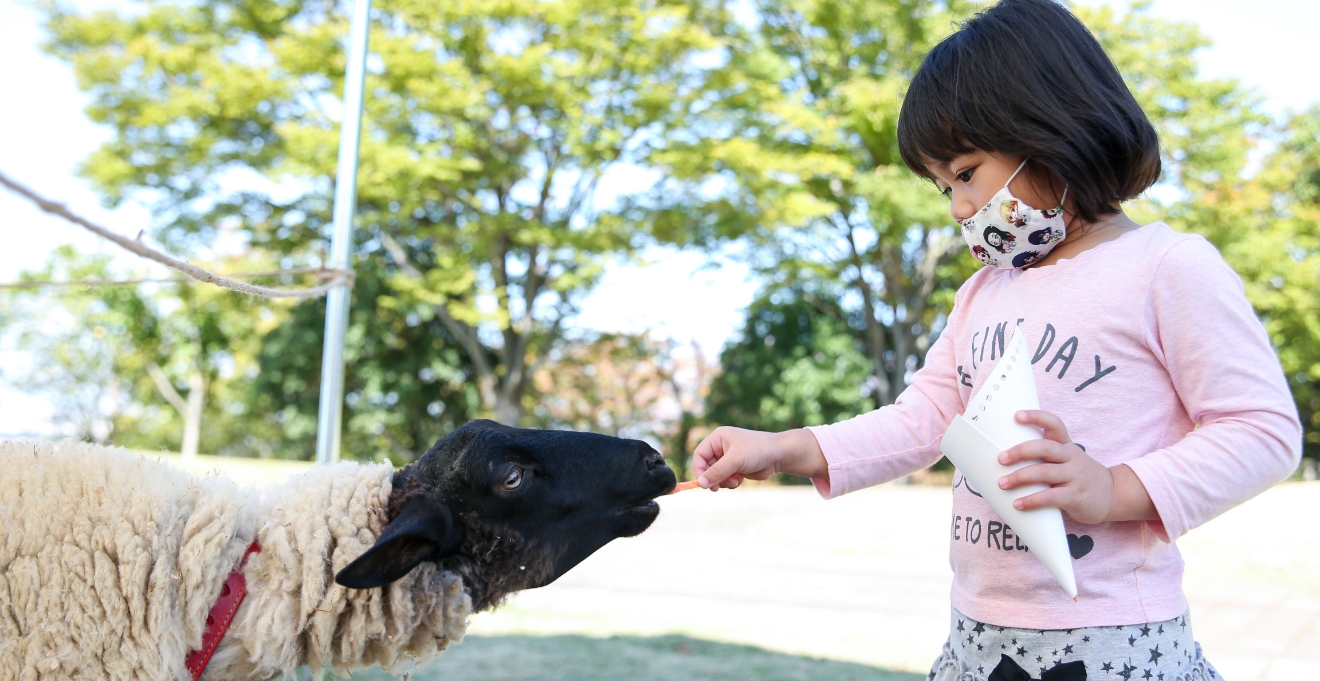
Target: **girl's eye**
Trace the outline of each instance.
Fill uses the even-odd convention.
[[[940,193],[946,198],[951,198],[952,188],[953,187],[946,187],[940,188]]]
[[[969,182],[973,174],[974,169],[968,169],[961,172],[956,175],[957,179],[965,183]]]
[[[503,488],[506,490],[512,490],[517,488],[522,484],[524,474],[522,469],[515,467],[508,472],[503,483]]]

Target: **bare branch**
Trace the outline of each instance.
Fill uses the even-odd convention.
[[[477,331],[474,327],[458,321],[445,305],[435,305],[436,315],[471,358],[478,378],[477,384],[478,390],[482,395],[482,402],[489,408],[494,408],[495,404],[494,382],[495,378],[495,369],[486,357],[486,348],[477,337]],[[406,275],[421,280],[425,277],[409,257],[403,246],[385,231],[380,231],[380,243]]]
[[[177,411],[180,417],[186,417],[188,413],[188,404],[174,387],[159,365],[154,362],[147,364],[147,371],[161,394]]]
[[[424,275],[411,261],[403,247],[389,234],[381,229],[379,236],[382,245],[395,261],[396,263],[408,276],[419,279],[423,279]]]
[[[540,195],[533,214],[536,220],[544,222],[554,177],[557,171],[558,155],[552,160],[552,156],[550,148],[543,148],[543,154],[546,164],[546,174],[540,191]]]
[[[566,311],[561,309],[547,333],[546,337],[547,345],[554,342],[559,336],[561,329],[561,322],[568,315]],[[549,359],[549,352],[543,352],[534,360],[533,364],[527,372],[529,376],[533,375],[537,372],[546,364]]]

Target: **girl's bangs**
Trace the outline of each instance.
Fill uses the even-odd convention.
[[[954,88],[948,84],[957,77],[944,67],[948,61],[949,44],[938,45],[930,54],[912,82],[903,103],[898,121],[897,134],[900,155],[904,162],[914,173],[931,180],[935,179],[929,168],[932,164],[946,164],[959,156],[975,151],[976,147],[968,141],[968,136],[962,126],[958,109],[960,104]]]

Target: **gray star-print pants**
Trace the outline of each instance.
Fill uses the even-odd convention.
[[[1188,613],[1167,621],[1133,625],[1098,627],[1069,630],[1044,630],[1001,627],[979,622],[953,609],[949,636],[927,679],[931,681],[985,681],[1005,655],[1035,680],[1056,665],[1080,660],[1085,661],[1087,681],[1220,681],[1220,675],[1203,656],[1199,645],[1194,641]]]

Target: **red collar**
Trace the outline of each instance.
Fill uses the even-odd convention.
[[[250,555],[262,551],[259,544],[255,539],[246,550],[239,562],[222,586],[218,599],[207,615],[206,628],[203,634],[201,647],[190,652],[185,659],[185,664],[194,681],[199,679],[229,627],[238,608],[246,595],[246,582],[242,570]]]

